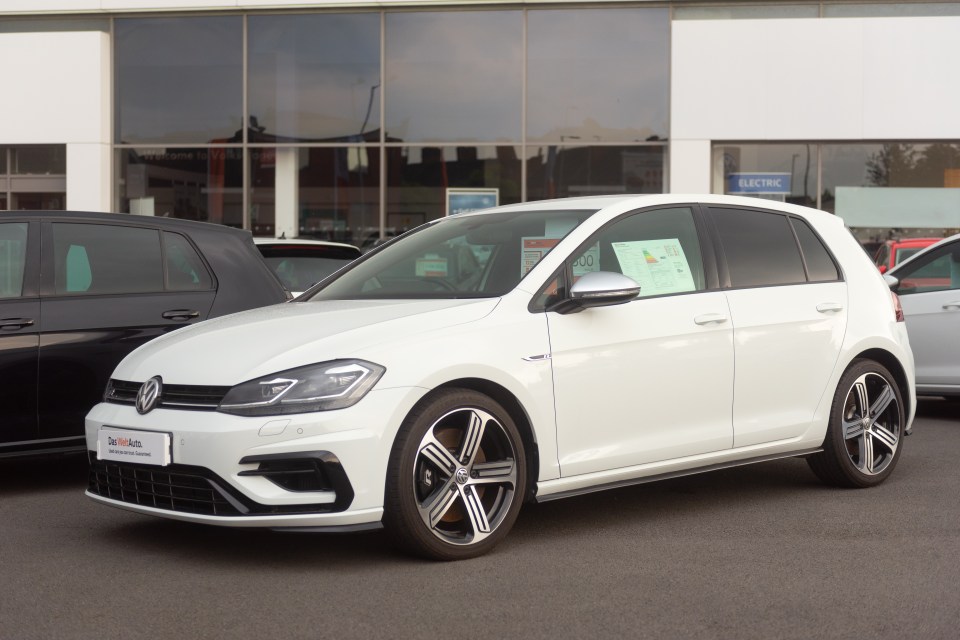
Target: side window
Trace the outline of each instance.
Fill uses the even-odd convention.
[[[28,223],[0,223],[0,299],[20,297],[22,293],[23,282],[26,260],[27,234]]]
[[[915,262],[904,266],[896,275],[900,281],[896,291],[901,295],[928,292],[960,289],[960,242],[953,242],[934,251]]]
[[[59,294],[72,293],[103,294],[157,292],[164,291],[164,284],[159,231],[150,229],[96,224],[53,223],[53,237],[55,293]]]
[[[874,262],[878,267],[883,266],[888,264],[890,249],[888,245],[882,244],[875,257]]]
[[[615,221],[572,257],[571,270],[574,280],[589,271],[605,271],[621,273],[630,277],[641,286],[640,297],[646,297],[705,290],[704,266],[692,209],[685,207],[645,211],[633,214]]]
[[[212,289],[212,279],[198,253],[185,237],[179,234],[170,232],[163,232],[165,255],[165,263],[168,289],[174,291],[207,290]]]
[[[758,211],[721,208],[710,208],[724,249],[732,287],[736,288],[803,283],[807,281],[799,249],[787,217],[781,214]]]
[[[808,280],[812,282],[823,282],[836,281],[840,279],[840,274],[836,264],[821,240],[805,221],[795,218],[791,218],[791,223],[799,241],[806,266]]]

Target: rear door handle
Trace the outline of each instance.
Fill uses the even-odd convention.
[[[949,309],[956,309],[960,308],[960,301],[954,301],[952,302],[948,302],[944,304],[942,308],[946,310]]]
[[[0,320],[0,330],[12,331],[33,325],[35,321],[31,318],[5,318]]]
[[[728,317],[719,313],[710,313],[697,316],[694,318],[694,322],[699,325],[716,324],[720,324],[725,323],[728,319]]]
[[[843,306],[839,303],[827,302],[816,305],[817,312],[823,313],[836,312],[843,310]]]
[[[173,320],[184,321],[196,318],[199,316],[199,312],[194,310],[184,309],[180,309],[178,310],[170,310],[162,313],[162,318]]]

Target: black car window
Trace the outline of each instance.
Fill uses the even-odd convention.
[[[806,222],[797,218],[791,218],[791,223],[798,238],[806,265],[808,280],[812,282],[821,282],[836,281],[840,279],[839,271],[835,263],[821,240]]]
[[[28,227],[27,223],[0,223],[0,299],[21,297],[26,258],[27,232]]]
[[[621,218],[608,226],[572,257],[571,270],[574,281],[586,272],[603,271],[621,273],[632,278],[641,286],[640,297],[645,297],[705,290],[705,275],[699,240],[692,210],[687,207],[643,211]]]
[[[203,263],[198,253],[185,237],[177,233],[163,232],[167,281],[167,288],[174,291],[207,290],[212,289],[212,278]]]
[[[730,285],[735,288],[802,283],[807,281],[799,248],[786,215],[761,211],[724,208],[710,208],[722,244],[730,277]]]
[[[907,295],[915,293],[960,289],[960,242],[954,242],[942,246],[915,260],[906,264],[895,272],[895,276],[900,280],[896,291],[901,295]]]
[[[153,229],[95,224],[53,223],[55,290],[57,294],[81,293],[98,294],[162,292],[164,288],[159,231]]]

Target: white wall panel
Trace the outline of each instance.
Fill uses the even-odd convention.
[[[669,152],[669,170],[670,182],[668,191],[672,193],[709,193],[711,180],[710,172],[710,159],[711,140],[673,140]]]
[[[0,123],[0,141],[6,144],[23,144],[106,143],[110,142],[109,36],[101,32],[62,32],[58,33],[20,33],[0,34],[0,58],[3,62],[5,89]]]
[[[66,208],[71,210],[108,212],[112,210],[112,201],[110,168],[112,164],[111,148],[110,144],[90,144],[76,143],[67,145],[67,189]]]

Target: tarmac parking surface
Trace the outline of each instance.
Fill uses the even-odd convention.
[[[513,531],[490,556],[457,563],[433,563],[397,554],[382,532],[340,535],[300,534],[218,528],[167,521],[104,507],[84,497],[86,462],[84,457],[0,461],[0,639],[107,638],[450,638],[575,638],[598,637],[667,638],[957,638],[960,620],[960,407],[932,399],[923,401],[898,466],[888,482],[869,490],[841,490],[821,486],[802,459],[789,459],[582,496],[524,508]]]

